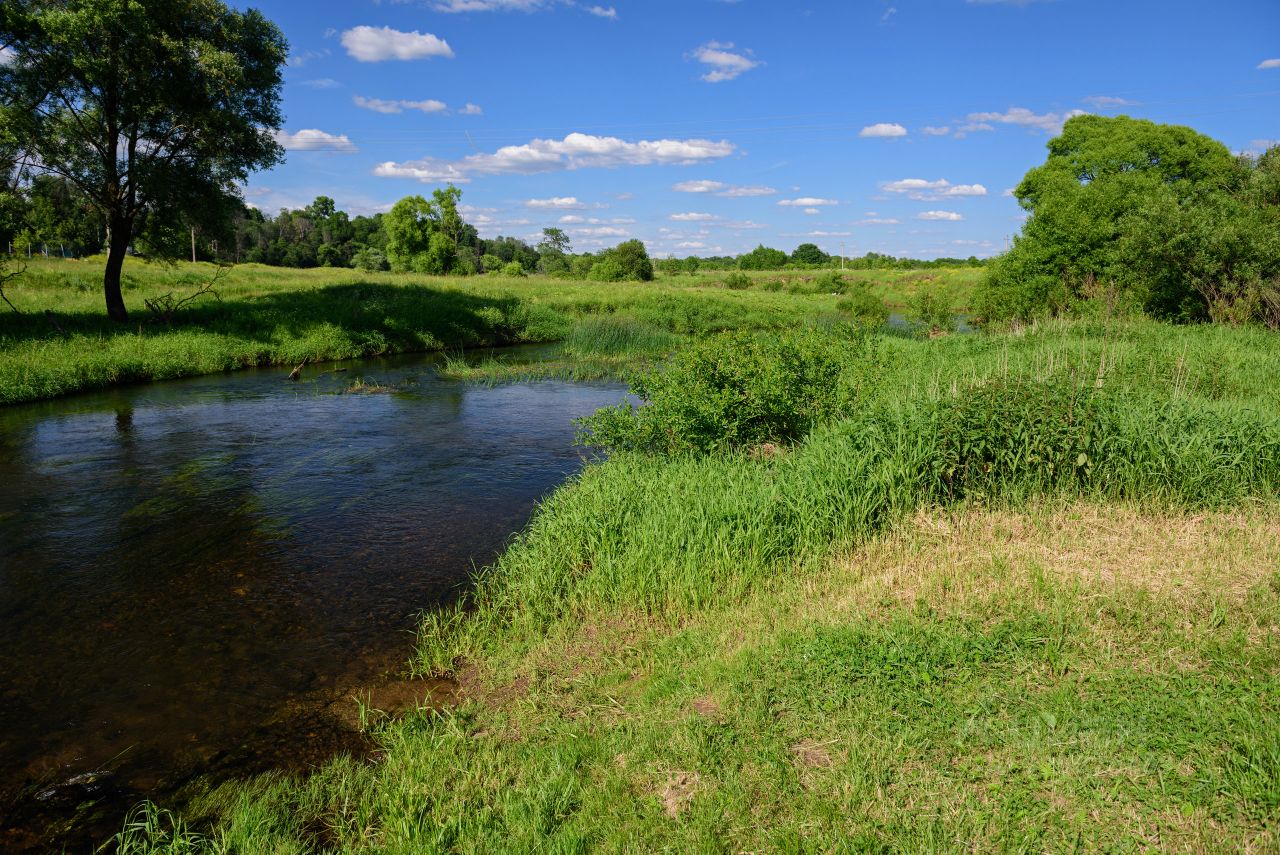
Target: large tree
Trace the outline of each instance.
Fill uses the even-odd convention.
[[[28,174],[49,173],[70,181],[96,207],[106,227],[107,261],[103,279],[108,316],[120,322],[128,317],[119,286],[123,261],[131,242],[146,234],[148,246],[157,250],[181,226],[200,225],[213,214],[228,211],[227,200],[252,171],[277,164],[284,153],[272,132],[281,125],[280,92],[287,45],[279,29],[256,10],[235,11],[218,0],[5,0],[0,5],[0,42],[10,49],[10,62],[0,67],[0,135],[12,145],[14,169]]]
[[[1049,142],[1047,162],[1029,171],[1014,192],[1029,217],[1011,250],[994,263],[979,295],[981,313],[993,318],[1022,317],[1069,309],[1082,299],[1097,296],[1123,300],[1157,316],[1176,319],[1275,320],[1280,292],[1280,208],[1277,204],[1280,152],[1255,158],[1234,156],[1223,144],[1186,127],[1163,125],[1127,117],[1080,116],[1067,121],[1062,134]]]

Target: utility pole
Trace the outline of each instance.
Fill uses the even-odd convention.
[[[845,242],[842,241],[840,247],[841,245],[841,271],[843,272],[845,268]]]

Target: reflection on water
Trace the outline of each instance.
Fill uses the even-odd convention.
[[[438,603],[523,525],[536,501],[581,466],[570,419],[621,399],[618,387],[543,383],[484,389],[436,379],[429,357],[406,357],[286,382],[284,371],[262,371],[146,386],[0,410],[0,816],[85,772],[112,771],[113,788],[135,795],[232,756],[277,753],[308,760],[303,744],[255,744],[273,725],[297,716],[299,699],[332,696],[407,661],[417,612]],[[337,394],[360,373],[403,390],[389,394]]]

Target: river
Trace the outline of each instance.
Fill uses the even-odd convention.
[[[489,562],[525,523],[537,502],[583,465],[583,450],[573,447],[572,419],[623,399],[618,386],[543,382],[486,388],[438,379],[432,355],[307,368],[296,383],[274,368],[139,386],[0,409],[0,850],[70,842],[75,851],[141,797],[171,794],[196,775],[240,776],[270,768],[305,769],[339,750],[359,750],[361,737],[334,725],[358,688],[398,676],[410,656],[417,614],[453,596],[473,568]],[[396,391],[346,392],[358,376]]]

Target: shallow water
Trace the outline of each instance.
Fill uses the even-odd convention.
[[[439,380],[428,355],[348,365],[345,374],[310,368],[296,384],[281,370],[265,370],[142,386],[0,409],[0,820],[0,849],[18,845],[33,823],[62,818],[95,798],[110,810],[210,769],[241,770],[304,766],[337,749],[315,713],[378,675],[402,671],[411,651],[416,614],[450,597],[475,565],[488,563],[527,519],[536,502],[583,465],[570,420],[623,398],[620,387],[549,382],[486,388]],[[397,387],[393,393],[342,394],[357,375]]]

